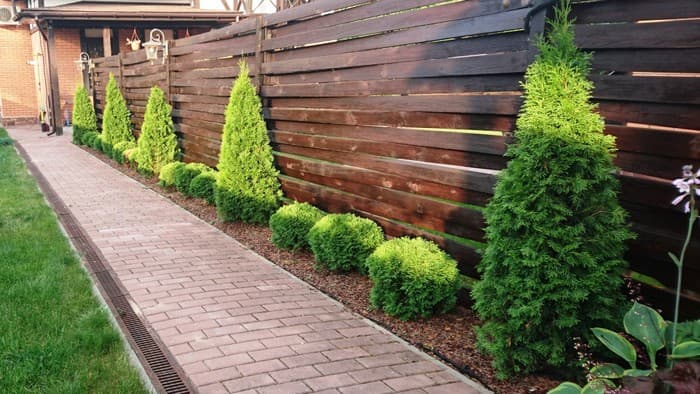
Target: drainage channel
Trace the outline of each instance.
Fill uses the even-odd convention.
[[[149,377],[154,387],[159,393],[176,394],[182,394],[195,392],[171,354],[167,350],[151,333],[142,320],[135,312],[131,306],[121,285],[107,268],[104,258],[57,193],[53,189],[22,146],[16,140],[14,146],[23,158],[29,171],[33,174],[40,188],[58,216],[72,243],[82,256],[90,273],[94,278],[98,288],[131,346]]]

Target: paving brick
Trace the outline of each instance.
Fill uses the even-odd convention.
[[[421,361],[410,363],[397,365],[393,367],[393,369],[403,375],[409,375],[439,371],[443,369],[443,368],[433,362],[427,361]]]
[[[259,394],[291,394],[308,393],[312,391],[307,385],[302,382],[289,382],[287,383],[270,386],[263,387],[257,390]]]
[[[257,375],[247,376],[241,378],[225,381],[224,385],[230,392],[234,392],[238,393],[244,390],[275,384],[275,382],[269,374],[261,374]]]
[[[245,376],[258,374],[285,369],[285,365],[278,360],[265,360],[267,361],[255,362],[238,366],[238,370]]]
[[[251,351],[263,349],[265,348],[265,345],[259,341],[250,341],[246,342],[238,343],[219,347],[223,353],[228,355],[231,354],[245,353]]]
[[[382,382],[373,382],[369,383],[360,384],[346,387],[341,387],[340,390],[343,394],[369,394],[367,393],[376,394],[390,393],[394,391]],[[453,393],[457,394],[457,392]]]
[[[250,356],[257,361],[261,361],[273,359],[279,359],[285,357],[291,356],[296,354],[292,349],[286,346],[276,347],[264,350],[256,351],[248,353]]]
[[[214,370],[236,366],[244,364],[252,363],[254,361],[248,354],[244,353],[237,354],[227,355],[222,357],[212,358],[202,361],[210,370]]]
[[[304,380],[305,383],[315,391],[345,386],[353,385],[356,383],[350,375],[345,373],[341,374],[331,375],[308,379]]]
[[[297,356],[287,357],[280,360],[287,366],[291,368],[300,366],[317,364],[321,363],[325,363],[329,361],[323,354],[319,353],[311,353]]]
[[[364,369],[365,367],[360,364],[354,360],[342,360],[328,363],[320,364],[315,364],[315,368],[323,374],[328,375],[336,374]]]
[[[439,386],[429,387],[424,389],[427,393],[432,394],[453,394],[457,393],[464,394],[477,394],[480,392],[472,386],[466,383],[462,382],[453,383]]]
[[[332,361],[341,360],[353,358],[357,358],[371,355],[363,349],[359,348],[348,348],[346,349],[340,349],[322,352],[324,353],[322,354]]]
[[[403,375],[398,373],[389,367],[378,367],[374,368],[351,372],[350,374],[357,382],[362,383],[381,380],[399,377]]]
[[[300,336],[296,335],[288,335],[290,336],[275,337],[267,339],[263,339],[261,342],[268,348],[271,348],[283,346],[287,346],[300,345],[306,343]]]
[[[277,382],[282,383],[286,382],[311,378],[320,376],[322,374],[312,366],[304,366],[300,367],[287,369],[271,372],[270,374]]]
[[[202,386],[228,380],[242,376],[235,367],[229,367],[201,373],[189,375],[193,383],[198,386]]]
[[[308,353],[321,352],[335,349],[335,346],[333,344],[323,341],[325,342],[320,342],[304,343],[297,345],[292,345],[291,348],[298,354],[304,354]]]
[[[402,391],[412,389],[428,387],[434,385],[434,382],[428,377],[424,375],[413,375],[390,379],[386,380],[383,382],[393,389],[397,391]]]

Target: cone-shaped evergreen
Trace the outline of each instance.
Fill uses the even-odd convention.
[[[106,100],[103,115],[102,136],[105,153],[111,156],[111,147],[119,142],[135,140],[132,132],[131,115],[124,98],[113,75],[110,73],[109,79],[105,93]]]
[[[135,160],[139,171],[150,174],[159,174],[161,167],[176,160],[178,152],[177,141],[171,116],[172,107],[167,103],[164,92],[159,87],[153,87],[150,92],[135,156]]]
[[[89,98],[87,91],[83,86],[79,86],[76,90],[74,99],[73,118],[73,134],[72,141],[76,144],[82,144],[81,140],[83,135],[88,132],[98,132],[95,110]]]
[[[277,177],[278,173],[273,164],[273,157],[265,123],[261,111],[261,103],[249,78],[247,64],[239,61],[240,73],[233,86],[225,116],[225,122],[218,166],[220,172],[216,186],[216,202],[219,218],[224,221],[240,220],[247,222],[264,224],[277,209],[281,198],[280,184]]]
[[[503,378],[511,373],[526,373],[548,365],[563,365],[567,360],[567,351],[571,349],[572,337],[589,337],[589,327],[616,327],[624,302],[621,291],[625,244],[632,236],[625,223],[626,214],[617,201],[618,183],[613,175],[614,139],[602,133],[604,124],[590,100],[592,85],[586,78],[589,71],[590,55],[575,48],[572,25],[568,18],[571,3],[565,0],[555,13],[547,38],[541,38],[538,43],[540,54],[526,72],[524,85],[525,99],[517,124],[517,142],[508,148],[509,164],[499,177],[494,196],[485,211],[487,246],[479,267],[483,279],[474,287],[475,309],[485,324],[477,330],[479,345],[493,356],[495,366]]]

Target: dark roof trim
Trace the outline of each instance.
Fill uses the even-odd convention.
[[[229,11],[225,12],[200,10],[189,10],[185,12],[161,11],[95,11],[65,10],[54,8],[34,8],[21,10],[14,18],[18,22],[24,19],[39,20],[56,20],[105,21],[163,21],[186,22],[234,22],[244,17],[243,13]]]

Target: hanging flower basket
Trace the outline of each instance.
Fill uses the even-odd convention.
[[[126,41],[128,45],[130,45],[132,50],[135,51],[140,49],[141,47],[141,41],[135,29],[134,28],[131,38],[127,38]]]

